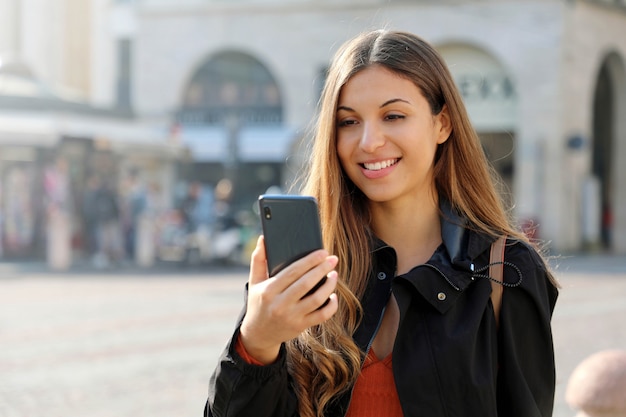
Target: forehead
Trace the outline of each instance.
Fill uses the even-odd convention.
[[[352,76],[348,80],[340,89],[338,102],[341,104],[346,101],[361,101],[367,99],[375,99],[385,100],[391,97],[401,98],[420,97],[424,97],[418,86],[409,78],[383,66],[379,65],[374,65],[363,69]]]

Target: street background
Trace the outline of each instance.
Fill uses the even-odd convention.
[[[151,268],[159,262],[246,264],[251,235],[259,234],[257,197],[267,191],[298,193],[327,69],[341,43],[366,30],[385,28],[413,32],[432,44],[446,61],[485,154],[502,180],[504,202],[522,232],[548,243],[554,253],[602,252],[626,255],[626,57],[626,0],[506,0],[413,1],[399,0],[0,0],[0,258],[1,262],[45,261],[54,271],[64,271],[85,263],[100,269],[130,264]]]
[[[335,0],[0,0],[0,417],[51,417],[200,416],[204,405],[209,377],[240,312],[250,250],[259,234],[257,197],[265,192],[298,192],[298,180],[309,155],[310,132],[330,61],[340,44],[362,31],[380,27],[414,32],[433,44],[447,62],[486,155],[508,191],[503,195],[517,224],[532,238],[547,242],[552,253],[581,253],[553,260],[563,288],[553,319],[558,378],[555,417],[574,416],[563,400],[568,378],[576,365],[600,349],[626,348],[626,122],[626,0],[461,0],[455,1]]]
[[[209,377],[226,342],[230,336],[243,301],[242,292],[247,276],[247,268],[191,267],[184,269],[177,267],[150,270],[131,268],[101,271],[80,267],[64,273],[49,272],[43,264],[0,264],[0,417],[30,417],[44,414],[49,417],[124,417],[128,416],[189,417],[202,415]],[[576,413],[566,405],[564,397],[568,379],[576,365],[591,354],[604,349],[626,349],[626,334],[623,323],[626,312],[626,258],[613,256],[585,255],[559,257],[553,261],[557,275],[563,286],[553,319],[554,339],[557,362],[557,387],[554,417],[572,417]]]

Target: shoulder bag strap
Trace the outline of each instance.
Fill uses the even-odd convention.
[[[503,290],[504,288],[502,284],[503,280],[503,273],[504,267],[503,263],[504,259],[504,253],[506,241],[506,236],[502,236],[495,241],[491,246],[490,257],[489,276],[494,280],[490,280],[492,288],[491,299],[497,327],[499,325],[500,309],[501,309]]]

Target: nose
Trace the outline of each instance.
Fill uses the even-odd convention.
[[[360,143],[360,147],[364,152],[371,153],[375,152],[378,148],[382,147],[385,143],[385,138],[382,130],[374,123],[366,123],[362,132]]]

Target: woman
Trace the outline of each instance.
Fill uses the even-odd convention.
[[[262,236],[252,256],[247,303],[240,325],[212,377],[205,415],[216,416],[508,416],[548,416],[552,414],[555,378],[550,320],[557,296],[556,285],[539,254],[509,222],[491,179],[491,172],[453,80],[441,57],[430,45],[414,35],[402,32],[372,31],[347,42],[334,57],[323,93],[305,194],[318,198],[326,251],[317,251],[288,267],[275,277],[268,280]],[[505,252],[504,289],[498,327],[490,299],[491,285],[484,272],[489,266],[490,244],[503,235],[509,236]],[[325,274],[327,282],[310,297],[300,298]]]

